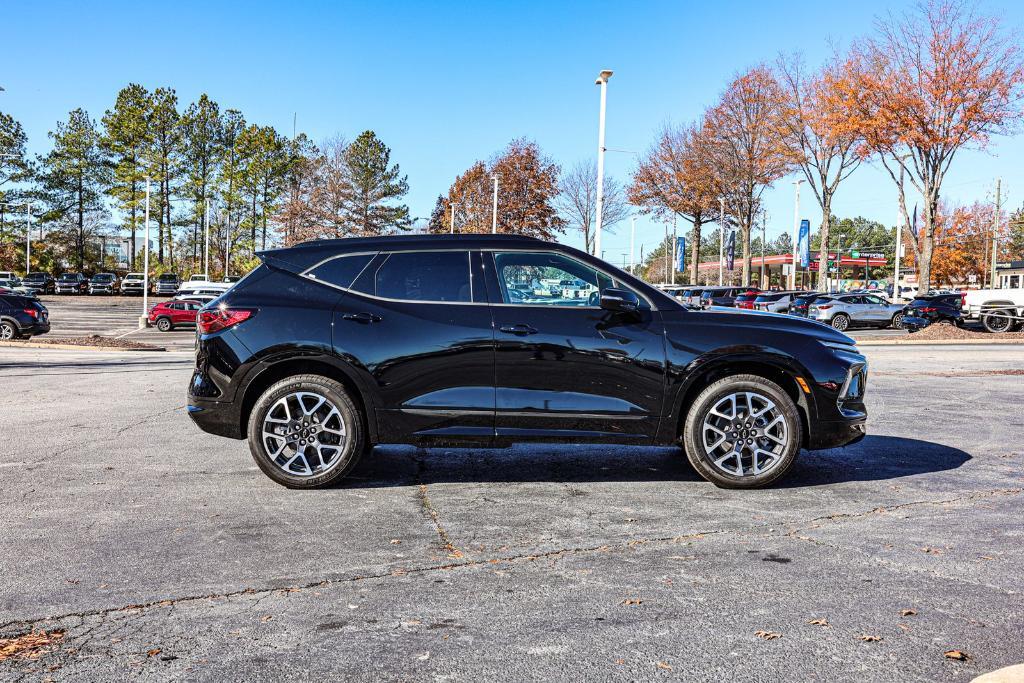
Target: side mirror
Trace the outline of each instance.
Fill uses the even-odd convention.
[[[612,288],[608,288],[601,291],[600,300],[600,307],[604,310],[615,312],[623,312],[630,313],[638,311],[640,306],[640,301],[638,296],[633,292],[626,290]]]

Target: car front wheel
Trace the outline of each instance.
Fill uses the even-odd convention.
[[[334,380],[318,375],[300,375],[285,379],[273,385],[257,400],[249,419],[248,440],[253,457],[262,471],[275,481],[289,488],[304,489],[324,487],[343,478],[357,463],[367,443],[363,417],[343,386]]]
[[[802,426],[797,407],[788,394],[772,381],[756,375],[735,375],[715,382],[702,391],[690,408],[684,426],[683,440],[688,460],[702,477],[722,488],[756,488],[768,485],[784,475],[796,459],[802,440]]]

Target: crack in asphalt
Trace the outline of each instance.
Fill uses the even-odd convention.
[[[0,624],[0,635],[13,629],[24,630],[45,622],[52,623],[74,618],[81,620],[78,626],[67,630],[84,626],[88,618],[99,617],[100,621],[85,633],[73,637],[79,643],[84,635],[90,640],[109,617],[124,615],[133,618],[150,610],[209,600],[229,600],[239,597],[256,596],[258,604],[272,595],[282,595],[314,589],[403,576],[497,565],[512,565],[546,559],[557,559],[570,555],[600,552],[626,551],[643,546],[689,542],[707,537],[749,533],[766,527],[793,526],[793,523],[766,522],[752,527],[704,531],[679,535],[631,539],[616,543],[564,548],[509,556],[472,559],[409,568],[395,567],[385,572],[334,579],[315,580],[287,587],[245,588],[227,592],[190,595],[174,598],[148,601],[121,606],[72,612],[44,617],[17,619]],[[1003,495],[1018,495],[1024,492],[1024,488],[977,491],[963,496],[948,499],[915,501],[877,508],[868,511],[821,516],[800,522],[786,533],[769,535],[841,550],[851,549],[799,535],[800,530],[823,521],[846,521],[913,507],[949,505]],[[885,568],[904,571],[905,567],[852,548]],[[945,576],[933,570],[923,570],[944,579],[972,583],[960,577]],[[1006,592],[1000,587],[974,583],[981,586]],[[448,535],[439,531],[439,537],[444,541]]]
[[[160,416],[182,410],[187,406],[183,404],[173,408],[142,416],[131,423],[116,430],[116,434],[120,435],[129,430],[144,424],[149,420]]]
[[[448,552],[451,558],[463,558],[463,554],[453,543],[447,531],[441,523],[439,512],[433,505],[428,494],[428,486],[423,480],[423,475],[426,469],[426,462],[421,453],[417,451],[412,457],[417,465],[416,478],[416,483],[418,490],[418,498],[421,510],[432,522],[438,535],[443,549]]]

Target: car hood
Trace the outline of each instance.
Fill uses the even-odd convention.
[[[728,325],[753,330],[751,331],[770,329],[775,331],[799,334],[819,341],[855,345],[855,340],[830,326],[810,319],[795,317],[789,315],[748,309],[738,309],[713,307],[705,310],[691,311],[690,315],[697,316],[712,324]]]

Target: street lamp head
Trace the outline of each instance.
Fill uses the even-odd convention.
[[[607,82],[613,74],[613,70],[602,70],[598,77],[595,81],[595,85],[600,85]]]

